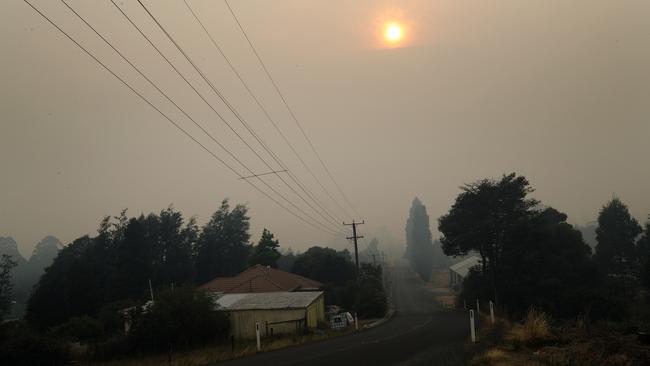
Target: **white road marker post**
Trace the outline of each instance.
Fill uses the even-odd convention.
[[[474,314],[474,310],[470,309],[469,311],[470,317],[470,325],[471,337],[472,343],[475,343],[476,341],[475,327]]]
[[[358,331],[358,317],[357,313],[355,313],[354,320],[355,326],[355,330]]]
[[[481,314],[480,313],[480,303],[478,297],[476,300],[476,305],[477,315]]]
[[[494,303],[491,301],[489,301],[490,311],[491,321],[493,325],[495,323],[494,308]]]
[[[466,300],[463,300],[464,308],[465,311],[467,311],[467,305]]]
[[[256,322],[256,336],[257,350],[258,352],[261,351],[260,331],[259,328],[259,322]]]

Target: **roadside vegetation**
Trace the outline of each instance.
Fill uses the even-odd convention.
[[[584,365],[629,366],[646,365],[650,359],[650,348],[639,343],[636,333],[622,323],[604,322],[589,324],[579,320],[574,322],[553,320],[542,312],[532,310],[523,321],[516,322],[500,319],[493,325],[489,323],[489,318],[484,318],[485,325],[478,335],[478,344],[472,348],[478,350],[469,364],[475,366],[508,366],[512,365],[549,366]]]
[[[229,330],[229,321],[225,313],[215,311],[212,299],[195,287],[216,277],[233,276],[250,266],[259,264],[276,268],[280,265],[290,265],[289,271],[323,282],[327,304],[338,305],[345,310],[358,314],[361,319],[383,317],[387,308],[381,266],[364,262],[358,274],[348,251],[341,251],[315,246],[302,253],[280,252],[280,243],[269,230],[264,229],[258,242],[250,244],[248,209],[242,205],[231,206],[226,199],[204,227],[199,227],[193,218],[187,220],[171,206],[157,214],[128,217],[125,210],[119,216],[102,219],[96,237],[82,236],[62,249],[34,287],[29,299],[25,318],[0,325],[0,353],[14,360],[8,364],[68,364],[71,360],[100,361],[165,358],[171,355],[218,354],[227,349],[227,357],[249,354],[247,341],[236,341],[237,353],[233,354]],[[0,259],[0,317],[10,314],[12,291],[11,272],[16,263],[7,255]],[[286,339],[278,338],[265,345],[265,349],[273,349],[344,333],[326,331],[327,324],[323,324],[318,335],[312,334]],[[215,360],[222,356],[205,356]],[[372,249],[377,252],[377,240]]]
[[[535,191],[525,177],[510,173],[497,180],[486,179],[465,185],[449,211],[438,220],[443,252],[450,256],[480,255],[480,264],[471,269],[457,298],[457,305],[494,302],[502,320],[482,330],[478,339],[484,348],[474,360],[476,365],[640,365],[650,359],[650,349],[640,344],[650,329],[650,281],[648,277],[650,262],[650,222],[643,228],[630,214],[626,205],[616,197],[603,206],[598,216],[595,252],[586,244],[580,231],[568,222],[567,215],[529,196]]]

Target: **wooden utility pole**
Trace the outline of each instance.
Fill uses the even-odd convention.
[[[363,238],[363,236],[361,236],[357,235],[356,227],[365,223],[365,220],[361,222],[356,222],[353,220],[354,221],[350,224],[346,224],[345,221],[343,224],[347,226],[352,226],[353,230],[353,236],[351,237],[347,237],[348,240],[352,239],[354,240],[355,252],[355,261],[357,270],[357,274],[358,274],[360,269],[359,265],[358,250],[358,246],[357,239]]]

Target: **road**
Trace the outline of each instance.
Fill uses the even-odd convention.
[[[424,283],[409,269],[403,264],[395,269],[395,286],[396,312],[393,318],[381,325],[371,329],[350,335],[300,346],[264,353],[254,356],[216,364],[220,366],[246,366],[261,365],[265,366],[306,365],[314,366],[379,365],[413,366],[426,365],[466,365],[466,360],[463,351],[463,345],[468,336],[469,328],[466,324],[466,313],[443,310],[433,299],[433,293],[424,287]]]

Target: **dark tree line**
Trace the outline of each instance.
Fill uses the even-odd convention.
[[[194,219],[185,220],[181,213],[170,207],[158,213],[129,218],[124,210],[118,217],[105,217],[100,224],[97,237],[85,236],[77,239],[60,251],[52,265],[47,269],[34,289],[28,303],[26,320],[44,329],[62,323],[71,318],[83,316],[97,316],[104,307],[125,299],[138,300],[149,298],[149,280],[154,289],[176,286],[201,284],[219,276],[233,276],[256,262],[274,266],[279,256],[272,234],[265,229],[261,243],[262,249],[249,243],[249,219],[246,206],[239,205],[232,208],[226,199],[203,227],[199,228]],[[251,258],[251,251],[257,254]]]
[[[636,292],[632,291],[639,283],[643,283],[650,264],[650,246],[647,238],[650,225],[646,225],[646,234],[637,240],[642,230],[621,201],[615,198],[601,209],[598,221],[596,252],[593,258],[591,249],[584,241],[581,232],[568,223],[566,215],[550,207],[545,207],[528,195],[534,191],[525,177],[509,174],[498,180],[482,180],[465,186],[448,213],[439,218],[439,229],[443,236],[441,240],[445,254],[455,257],[477,252],[481,257],[481,265],[470,273],[464,284],[461,296],[469,299],[478,298],[496,300],[514,314],[522,314],[531,306],[537,306],[557,316],[570,317],[582,314],[596,318],[620,316]]]

